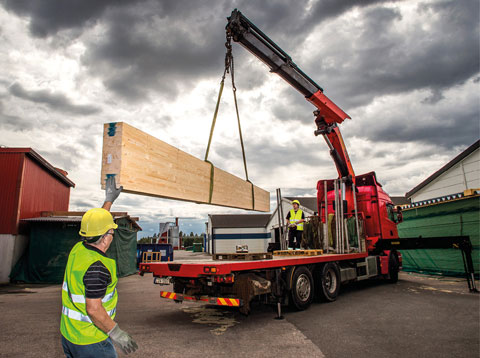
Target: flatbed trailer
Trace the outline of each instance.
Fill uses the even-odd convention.
[[[169,262],[148,262],[139,264],[139,274],[152,273],[156,285],[173,285],[173,292],[160,291],[160,297],[181,302],[185,300],[205,302],[214,305],[238,307],[241,312],[247,315],[250,311],[250,302],[257,297],[262,298],[262,302],[277,304],[279,318],[281,314],[281,306],[287,304],[299,310],[305,310],[316,299],[327,302],[335,301],[339,293],[341,284],[376,278],[384,279],[391,283],[397,283],[399,271],[402,267],[402,256],[400,250],[431,248],[444,249],[455,248],[460,250],[465,266],[465,274],[470,292],[477,293],[474,268],[471,255],[472,245],[468,236],[457,237],[411,238],[380,239],[369,252],[347,253],[343,254],[331,253],[310,256],[306,249],[305,256],[299,256],[303,251],[292,251],[292,256],[285,256],[284,252],[273,255],[271,259],[245,260],[229,260],[228,257],[237,257],[243,254],[215,254],[216,258],[222,257],[227,259],[178,260]],[[248,253],[249,257],[263,257],[265,253]]]
[[[352,282],[377,277],[381,277],[393,282],[398,281],[398,271],[401,267],[401,255],[395,250],[383,252],[379,255],[369,256],[366,252],[360,253],[337,254],[333,253],[310,256],[280,256],[274,255],[272,259],[240,261],[232,260],[214,260],[210,258],[199,260],[180,260],[168,262],[140,263],[139,274],[152,273],[156,284],[165,285],[173,284],[173,292],[160,291],[160,297],[181,302],[185,300],[206,302],[210,304],[239,307],[241,313],[248,314],[250,310],[250,302],[256,297],[261,297],[263,302],[277,304],[280,317],[280,306],[287,304],[299,310],[307,309],[315,298],[325,301],[335,301],[338,295],[341,283]]]

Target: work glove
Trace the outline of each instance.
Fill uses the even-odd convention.
[[[131,337],[128,333],[120,329],[117,322],[112,330],[108,332],[109,337],[110,337],[114,344],[121,348],[124,353],[127,354],[134,352],[138,349],[138,345]]]
[[[106,179],[105,193],[106,195],[105,202],[109,202],[113,203],[115,199],[117,199],[124,186],[120,186],[120,188],[116,189],[116,184],[115,177],[113,176]]]

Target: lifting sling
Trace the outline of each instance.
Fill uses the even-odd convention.
[[[211,165],[210,181],[209,200],[211,204],[214,184],[214,166],[208,159],[209,152],[217,117],[224,86],[225,78],[227,73],[231,73],[232,89],[237,119],[241,147],[246,178],[246,181],[251,184],[252,202],[252,209],[254,210],[255,206],[254,189],[253,183],[249,180],[245,153],[241,128],[238,104],[236,94],[236,89],[234,75],[234,62],[232,52],[231,39],[231,35],[227,34],[225,46],[226,46],[225,66],[223,75],[221,79],[219,92],[216,104],[211,127],[208,143],[204,160]]]

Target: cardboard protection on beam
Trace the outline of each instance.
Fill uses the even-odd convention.
[[[211,164],[196,158],[148,134],[125,123],[105,123],[104,128],[102,161],[101,180],[102,187],[104,189],[107,176],[115,175],[117,186],[123,185],[123,191],[129,193],[187,201],[266,212],[270,211],[270,197],[268,192],[254,185],[252,194],[252,184],[227,172],[214,167],[212,198],[209,203],[211,183]]]

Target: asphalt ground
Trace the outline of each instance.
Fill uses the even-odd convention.
[[[316,303],[303,312],[284,309],[284,320],[275,320],[275,307],[258,304],[253,305],[252,313],[246,318],[235,309],[220,308],[193,303],[177,304],[173,301],[159,298],[160,287],[153,284],[151,274],[141,277],[137,275],[121,278],[118,285],[119,297],[117,320],[121,328],[132,334],[140,349],[131,357],[302,357],[476,357],[480,357],[480,295],[468,293],[466,281],[459,279],[440,278],[413,274],[401,273],[398,284],[390,284],[380,281],[367,281],[343,287],[337,301],[332,303]],[[59,329],[61,302],[61,285],[26,285],[0,286],[0,357],[63,357]],[[182,253],[175,258],[201,259],[204,255],[198,253]],[[167,291],[169,286],[161,286]]]

